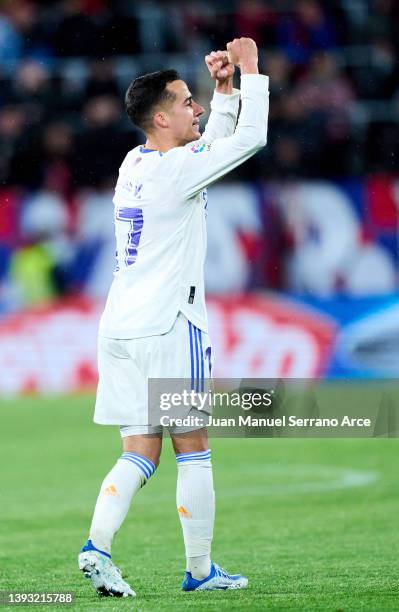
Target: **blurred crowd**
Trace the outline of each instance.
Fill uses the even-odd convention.
[[[128,122],[123,109],[123,96],[129,82],[140,73],[167,67],[177,68],[201,103],[209,106],[212,85],[204,65],[204,56],[209,50],[223,48],[228,40],[241,35],[253,37],[259,46],[261,70],[270,75],[271,99],[268,148],[236,171],[233,178],[246,180],[308,178],[313,179],[361,176],[368,173],[396,173],[399,169],[399,3],[394,0],[192,0],[189,4],[171,0],[66,0],[53,2],[22,0],[1,0],[0,5],[0,206],[10,211],[8,220],[0,220],[0,273],[11,269],[22,277],[30,267],[20,261],[25,251],[44,244],[43,239],[57,232],[67,236],[80,231],[81,201],[87,201],[94,189],[98,200],[108,199],[119,165],[128,150],[143,141],[143,135]],[[59,243],[48,261],[42,252],[35,252],[35,266],[52,272],[43,274],[46,281],[40,291],[35,281],[27,293],[52,294],[69,290],[68,274],[58,274],[56,261],[69,258],[68,248]],[[54,225],[47,220],[43,228],[36,218],[46,219],[49,210],[54,211]],[[43,216],[31,213],[32,201],[40,204]],[[17,262],[6,257],[12,246],[12,255],[22,255]],[[81,265],[75,267],[78,278],[81,273]],[[79,255],[90,259],[90,252]]]

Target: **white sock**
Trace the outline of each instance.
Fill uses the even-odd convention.
[[[178,469],[177,490],[176,498],[178,511],[182,527],[185,546],[187,563],[186,568],[191,573],[193,578],[200,580],[208,576],[210,572],[211,562],[210,556],[215,512],[215,501],[211,460],[211,450],[200,452],[193,452],[176,455]]]
[[[105,478],[102,484],[95,508],[91,526],[89,538],[96,549],[111,554],[111,545],[113,537],[120,527],[128,512],[133,496],[148,480],[155,470],[155,465],[147,458],[132,452],[125,452]]]

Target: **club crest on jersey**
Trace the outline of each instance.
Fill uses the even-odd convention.
[[[201,153],[205,151],[209,151],[211,147],[211,145],[209,144],[201,143],[197,143],[190,147],[190,150],[194,153]]]
[[[143,184],[139,181],[141,180],[137,180],[133,183],[130,179],[126,179],[122,184],[121,188],[128,192],[133,192],[135,197],[139,199],[141,199],[141,191],[143,187]]]
[[[122,183],[121,187],[126,191],[131,192],[133,189],[133,184],[131,180],[130,179],[127,179]]]

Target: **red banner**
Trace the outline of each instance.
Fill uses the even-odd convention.
[[[328,318],[293,301],[281,298],[260,295],[223,298],[209,298],[208,303],[210,331],[215,359],[215,376],[225,378],[251,378],[283,376],[301,378],[321,377],[328,361],[336,331],[334,325]],[[81,299],[51,305],[51,306],[10,315],[0,320],[0,395],[28,393],[67,393],[95,387],[97,379],[96,352],[96,339],[98,323],[103,306],[102,302]]]

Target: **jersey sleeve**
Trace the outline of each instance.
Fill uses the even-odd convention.
[[[244,162],[265,146],[267,137],[268,103],[269,99],[268,84],[268,77],[264,75],[250,74],[241,76],[241,98],[242,104],[240,116],[234,133],[230,137],[217,138],[211,143],[200,140],[180,149],[176,160],[174,180],[177,193],[185,199],[189,199],[230,171]]]
[[[200,141],[211,143],[214,139],[232,136],[236,125],[240,98],[240,91],[234,88],[232,94],[222,94],[215,91],[211,103],[211,112],[203,134],[202,135]]]

